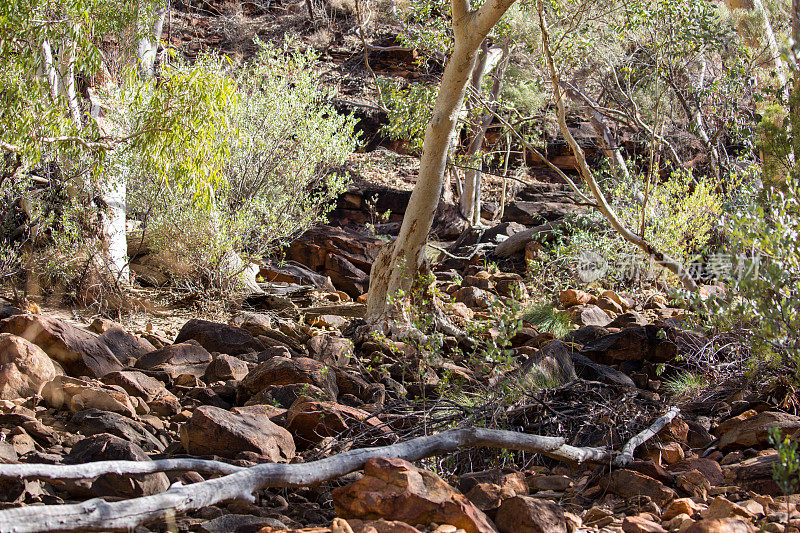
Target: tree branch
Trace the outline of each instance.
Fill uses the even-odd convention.
[[[602,192],[593,174],[586,161],[584,152],[569,130],[566,121],[566,113],[559,78],[549,44],[549,36],[544,18],[542,2],[538,1],[538,12],[540,28],[542,33],[542,45],[546,62],[550,72],[554,100],[556,104],[559,127],[577,162],[580,174],[584,181],[589,187],[598,205],[598,209],[621,236],[628,241],[637,246],[660,265],[671,271],[679,278],[685,289],[694,292],[698,290],[697,285],[680,263],[657,249],[648,241],[632,232],[622,223]]]
[[[635,436],[623,446],[622,453],[615,458],[613,462],[614,466],[623,467],[633,461],[636,448],[654,436],[677,416],[681,412],[678,407],[672,406],[667,413],[655,421],[652,425]]]
[[[674,407],[665,416],[625,445],[622,456],[605,448],[575,447],[567,444],[563,438],[532,435],[517,432],[475,428],[452,430],[387,446],[353,450],[320,460],[307,463],[288,464],[268,463],[236,471],[222,477],[186,486],[176,484],[165,493],[116,502],[94,499],[79,504],[31,506],[0,511],[0,532],[29,533],[48,531],[100,531],[129,530],[138,525],[162,519],[174,513],[200,509],[223,501],[238,500],[253,501],[255,491],[270,487],[301,487],[330,480],[362,468],[368,459],[379,457],[401,458],[410,461],[453,452],[461,448],[482,446],[539,453],[557,460],[575,463],[589,462],[618,464],[623,465],[638,445],[650,438],[678,413]],[[149,463],[126,461],[109,461],[77,466],[49,465],[0,465],[0,475],[19,477],[26,468],[37,476],[49,479],[75,479],[70,468],[83,468],[95,475],[106,473],[147,473],[176,469],[216,469],[225,470],[237,468],[212,461],[172,460]]]
[[[220,475],[229,475],[246,469],[245,468],[218,461],[195,459],[165,459],[146,462],[118,460],[103,461],[74,465],[24,464],[6,464],[0,465],[0,477],[9,477],[21,479],[69,480],[80,479],[92,479],[105,474],[130,475],[138,475],[172,471],[195,471],[201,473]]]

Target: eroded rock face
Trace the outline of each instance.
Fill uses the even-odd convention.
[[[47,405],[56,409],[66,408],[73,412],[94,408],[103,411],[109,411],[123,414],[132,417],[136,417],[136,409],[128,394],[120,387],[106,385],[97,380],[74,378],[67,376],[58,376],[43,386],[41,393]]]
[[[176,344],[185,342],[189,340],[195,340],[208,351],[231,355],[238,355],[253,352],[259,352],[266,347],[260,342],[247,330],[235,326],[196,319],[191,319],[183,326],[175,340]]]
[[[49,357],[58,362],[67,374],[75,377],[80,376],[101,377],[107,373],[123,369],[122,365],[109,348],[96,335],[59,320],[36,315],[17,315],[0,321],[0,332],[9,333],[23,338],[40,347]]]
[[[570,316],[575,323],[581,326],[596,326],[603,327],[608,325],[613,319],[604,310],[597,306],[592,304],[580,304],[569,309]]]
[[[144,400],[153,414],[164,416],[171,416],[180,411],[180,402],[174,394],[167,390],[164,383],[139,371],[126,370],[118,372],[113,372],[106,375],[100,380],[107,385],[113,385],[123,388],[130,396],[134,396]]]
[[[336,437],[348,429],[351,425],[360,424],[374,427],[376,436],[389,438],[392,433],[385,427],[379,419],[360,409],[326,401],[316,401],[306,396],[300,396],[291,406],[287,413],[287,428],[297,440],[299,446],[309,446],[317,443],[327,437]]]
[[[385,244],[379,239],[367,236],[355,231],[331,226],[317,226],[306,231],[286,248],[286,257],[303,265],[318,273],[329,277],[335,287],[345,292],[352,297],[356,297],[366,292],[369,284],[369,272],[379,250]]]
[[[624,498],[632,498],[636,496],[643,495],[647,496],[654,502],[662,508],[676,497],[676,492],[659,481],[649,476],[630,470],[617,470],[612,472],[609,478],[609,490]]]
[[[241,452],[254,452],[267,458],[273,462],[282,462],[293,458],[295,454],[295,446],[291,433],[270,421],[267,417],[248,414],[237,414],[212,406],[201,406],[195,410],[187,423],[183,425],[180,432],[181,442],[188,453],[195,455],[215,455],[232,458]]]
[[[150,457],[138,446],[133,443],[109,434],[99,434],[80,440],[74,447],[66,459],[68,463],[77,464],[107,460],[149,461]],[[99,477],[91,483],[91,492],[97,496],[114,496],[132,498],[157,494],[165,491],[169,486],[169,480],[163,472],[136,476],[129,476],[113,474],[107,474]]]
[[[212,383],[218,381],[226,381],[230,380],[239,381],[247,375],[249,370],[246,362],[233,356],[222,354],[213,359],[206,369],[204,374],[204,378],[207,383]]]
[[[367,461],[364,468],[365,477],[349,485],[335,489],[332,495],[337,514],[345,518],[356,518],[364,520],[372,520],[381,518],[415,524],[427,524],[433,522],[440,524],[449,524],[463,529],[469,533],[493,533],[498,531],[490,520],[463,495],[432,472],[418,469],[408,462],[400,459],[375,458]]]
[[[495,522],[501,533],[567,533],[566,519],[563,511],[559,505],[551,501],[525,496],[516,496],[511,498],[504,500],[497,512]]]
[[[693,524],[686,529],[683,533],[751,533],[755,529],[742,520],[731,518],[725,518],[721,519],[717,519],[701,520]]]
[[[677,356],[677,345],[669,339],[666,329],[656,326],[649,325],[647,326],[631,326],[617,333],[604,336],[592,342],[586,344],[583,348],[582,353],[592,359],[609,363],[632,360],[637,361],[645,360],[653,362],[669,362]]]
[[[137,360],[135,367],[146,370],[162,371],[170,375],[173,379],[182,374],[188,374],[198,377],[203,376],[212,358],[211,354],[204,348],[194,341],[174,344],[147,354]]]
[[[770,428],[779,428],[784,435],[800,431],[800,417],[776,411],[768,411],[757,413],[751,410],[736,417],[731,418],[718,426],[714,433],[720,438],[717,445],[720,450],[727,450],[768,444]]]
[[[314,337],[307,343],[310,357],[329,365],[340,366],[344,366],[349,362],[353,349],[352,344],[348,339],[328,334],[323,334]]]
[[[110,326],[100,335],[99,340],[107,346],[119,361],[124,362],[135,360],[144,355],[157,349],[147,340],[127,332],[123,329],[117,326]]]
[[[0,333],[0,399],[11,400],[30,397],[39,393],[45,384],[55,378],[58,372],[50,357],[39,347],[23,338],[7,333]]]
[[[271,385],[290,385],[306,383],[320,388],[327,394],[329,399],[334,399],[339,395],[334,371],[322,363],[309,358],[299,357],[291,359],[284,357],[276,356],[253,369],[241,382],[238,389],[240,404]]]

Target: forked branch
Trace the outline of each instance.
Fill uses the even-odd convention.
[[[327,481],[361,469],[368,459],[379,457],[401,458],[413,461],[436,455],[451,453],[461,448],[482,446],[532,452],[570,463],[594,462],[623,466],[629,462],[636,447],[654,435],[679,412],[674,408],[625,446],[622,454],[604,448],[578,447],[567,445],[564,438],[533,435],[509,431],[471,428],[448,431],[387,446],[353,450],[320,460],[307,463],[289,464],[267,463],[248,468],[241,468],[219,462],[184,459],[147,462],[111,461],[81,465],[0,465],[0,477],[33,477],[47,479],[78,479],[80,474],[89,479],[106,473],[125,474],[138,474],[172,470],[194,470],[212,474],[227,473],[221,477],[186,486],[176,484],[165,493],[116,502],[94,499],[78,504],[33,506],[0,511],[0,532],[28,533],[48,531],[101,531],[130,530],[138,525],[163,519],[176,513],[196,510],[224,501],[237,500],[254,501],[254,492],[270,487],[302,487]]]
[[[603,194],[593,173],[589,167],[582,149],[569,130],[566,121],[566,114],[559,77],[549,42],[549,36],[544,17],[543,7],[541,0],[538,3],[538,12],[540,27],[542,35],[542,45],[546,62],[550,72],[559,127],[576,160],[581,177],[588,186],[596,202],[596,207],[603,215],[617,232],[625,239],[638,247],[659,265],[674,273],[688,291],[696,292],[698,287],[687,271],[679,262],[657,249],[652,243],[628,229],[620,219]]]

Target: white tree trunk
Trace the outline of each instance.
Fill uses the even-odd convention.
[[[478,48],[492,28],[515,0],[488,0],[477,10],[472,10],[467,0],[452,0],[452,21],[455,40],[453,51],[443,74],[436,103],[424,139],[418,180],[410,199],[398,237],[395,242],[382,249],[372,266],[367,307],[367,320],[376,325],[399,324],[408,325],[409,321],[404,312],[404,306],[389,302],[389,296],[405,299],[424,257],[423,253],[441,192],[448,151],[465,95],[466,87],[474,68]]]
[[[59,68],[60,90],[67,100],[71,117],[77,129],[82,128],[82,119],[76,89],[75,68],[77,45],[76,39],[66,36],[62,41],[61,50],[59,56]],[[79,29],[76,24],[72,26],[72,31],[77,34]]]
[[[488,114],[475,116],[470,127],[471,140],[467,152],[467,168],[465,172],[463,192],[460,198],[460,211],[470,224],[476,227],[480,222],[481,201],[482,163],[481,152],[487,129],[492,116]],[[485,41],[474,69],[471,82],[471,90],[476,94],[480,94],[484,77],[498,65],[505,56],[504,49],[499,47],[489,48]],[[501,86],[500,79],[502,72],[498,72],[488,105],[492,105],[499,96]]]
[[[167,11],[167,6],[161,6],[156,8],[153,17],[153,25],[149,30],[150,35],[146,35],[141,38],[138,45],[138,56],[140,64],[140,72],[143,77],[147,78],[152,77],[155,73],[155,63],[159,44],[163,30],[163,26]]]

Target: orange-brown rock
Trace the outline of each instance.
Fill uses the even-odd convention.
[[[566,519],[563,511],[559,505],[551,501],[527,496],[516,496],[505,500],[497,511],[495,521],[497,527],[501,533],[567,533]]]
[[[324,364],[311,358],[299,357],[291,359],[286,357],[276,356],[256,367],[242,380],[238,387],[239,402],[243,403],[252,396],[272,385],[290,385],[306,383],[320,388],[328,395],[328,399],[333,400],[339,395],[334,371]]]
[[[755,530],[748,524],[745,521],[733,518],[701,520],[693,524],[684,531],[684,533],[750,533]]]
[[[255,338],[249,331],[239,327],[197,319],[191,319],[182,327],[175,340],[176,345],[193,339],[210,352],[216,352],[231,355],[239,355],[263,350],[266,346]]]
[[[281,462],[293,458],[295,454],[295,446],[291,434],[285,429],[271,422],[268,417],[246,413],[236,414],[217,407],[209,406],[202,406],[194,410],[190,419],[181,427],[180,436],[182,445],[187,452],[194,455],[218,455],[222,457],[233,457],[240,452],[254,452],[267,458],[273,462]]]
[[[45,384],[55,378],[58,372],[50,357],[39,347],[23,338],[7,333],[0,333],[0,399],[11,400],[30,397],[39,393]]]
[[[15,315],[0,322],[0,332],[9,333],[23,338],[40,347],[49,357],[58,362],[67,374],[74,377],[80,376],[101,377],[107,373],[123,369],[122,365],[109,348],[94,334],[71,325],[64,321],[37,315]]]
[[[367,461],[364,468],[364,477],[352,484],[334,489],[332,496],[337,514],[345,518],[356,518],[364,520],[372,520],[381,518],[413,524],[427,523],[448,524],[464,529],[468,533],[493,533],[498,531],[483,512],[478,509],[463,495],[432,472],[418,469],[408,462],[400,459],[374,458]]]
[[[583,348],[582,353],[592,359],[608,363],[631,360],[636,361],[667,362],[675,358],[677,354],[677,345],[667,338],[667,329],[658,326],[648,325],[646,326],[634,326],[626,328],[619,332],[604,336],[586,344]]]
[[[659,481],[643,474],[631,470],[623,469],[613,471],[609,477],[609,490],[621,497],[626,498],[632,498],[636,496],[644,495],[650,497],[653,502],[662,507],[668,503],[676,497],[676,492]]]
[[[624,519],[622,524],[622,528],[625,533],[667,533],[667,530],[659,524],[644,516],[639,515],[637,516],[629,516]]]
[[[571,307],[576,305],[587,304],[591,303],[594,298],[592,295],[580,290],[572,289],[566,289],[559,294],[559,300],[564,307]]]
[[[680,498],[672,501],[664,510],[662,514],[662,520],[667,521],[681,514],[685,514],[690,517],[693,517],[699,513],[703,508],[698,504],[689,498]]]
[[[767,411],[756,414],[752,410],[730,419],[719,425],[715,432],[719,439],[717,446],[721,450],[759,446],[765,446],[768,442],[770,428],[779,428],[783,434],[792,434],[800,430],[800,417],[776,411]]]
[[[312,446],[327,437],[336,437],[352,426],[360,424],[364,427],[373,426],[373,436],[384,441],[393,434],[378,418],[363,410],[333,402],[315,400],[307,396],[300,396],[289,408],[286,416],[287,420],[286,427],[294,436],[299,447],[305,447]]]
[[[135,367],[140,369],[164,372],[174,379],[183,373],[198,377],[203,376],[208,365],[212,359],[212,355],[193,339],[186,342],[169,345],[145,355],[137,360]]]

